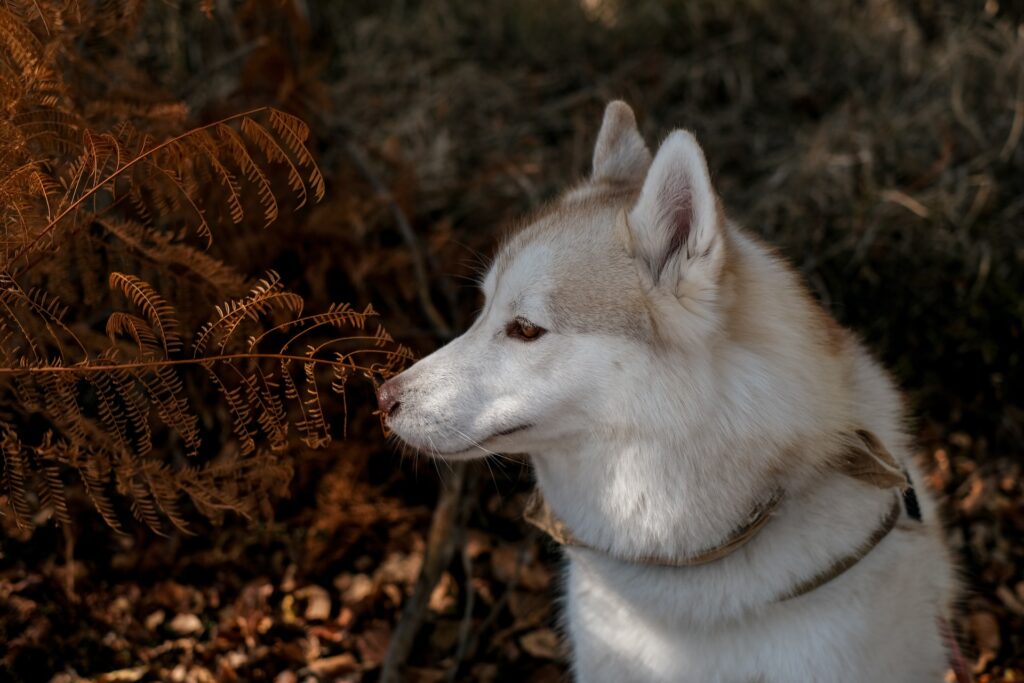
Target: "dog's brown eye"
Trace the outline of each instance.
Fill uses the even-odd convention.
[[[509,322],[506,328],[506,334],[511,337],[515,337],[524,341],[531,341],[536,339],[544,334],[546,330],[522,318],[518,318]]]

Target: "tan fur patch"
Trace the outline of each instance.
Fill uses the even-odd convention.
[[[548,307],[557,327],[565,331],[608,334],[648,341],[653,336],[650,315],[633,262],[623,245],[618,229],[619,216],[635,199],[638,189],[621,183],[602,182],[585,185],[586,193],[578,189],[560,201],[549,204],[533,214],[525,225],[506,240],[495,262],[495,277],[502,278],[511,263],[528,245],[539,242],[550,247],[557,256],[552,272],[555,281],[548,293]]]

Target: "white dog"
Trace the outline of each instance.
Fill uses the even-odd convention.
[[[671,132],[652,159],[627,104],[608,105],[594,151],[592,177],[541,211],[504,243],[482,283],[487,304],[469,331],[381,387],[380,402],[392,431],[413,447],[447,459],[478,458],[494,451],[529,453],[542,498],[530,513],[535,522],[567,547],[566,619],[577,681],[803,682],[939,682],[948,666],[942,629],[955,593],[955,577],[933,501],[925,494],[904,433],[900,395],[877,362],[814,301],[791,268],[773,250],[729,221],[712,187],[704,155],[690,132]]]

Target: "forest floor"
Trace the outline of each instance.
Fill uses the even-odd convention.
[[[38,533],[19,561],[0,571],[5,643],[0,680],[49,681],[375,681],[403,606],[412,592],[422,564],[436,473],[429,463],[404,462],[390,452],[366,453],[376,464],[359,463],[349,450],[311,489],[312,504],[291,503],[280,518],[259,528],[209,528],[192,537],[114,537],[101,531],[78,542],[69,566],[62,535],[55,530]],[[525,465],[479,466],[469,474],[468,523],[459,533],[456,556],[430,594],[428,607],[402,680],[438,683],[445,681],[565,681],[566,653],[559,637],[557,596],[560,566],[556,550],[520,521],[530,477]],[[968,577],[975,577],[956,626],[977,681],[1019,681],[1024,674],[1019,640],[1024,629],[1024,550],[1001,530],[1022,527],[1019,468],[980,468],[966,455],[964,435],[955,435],[929,452],[932,488],[957,491],[947,499],[945,517],[956,520],[950,535]],[[1016,583],[999,581],[1006,575],[1019,577]],[[985,542],[961,544],[963,537]]]

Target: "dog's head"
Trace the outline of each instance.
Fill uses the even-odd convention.
[[[482,312],[467,332],[383,385],[379,394],[381,408],[393,432],[416,449],[450,458],[468,458],[492,452],[538,452],[554,443],[604,429],[627,429],[646,412],[664,410],[665,399],[678,406],[678,398],[659,395],[657,367],[705,355],[719,325],[720,276],[727,247],[724,225],[702,151],[691,133],[676,130],[662,143],[653,160],[638,131],[632,110],[620,101],[608,104],[593,154],[593,176],[542,211],[504,243],[481,284],[486,300]]]

